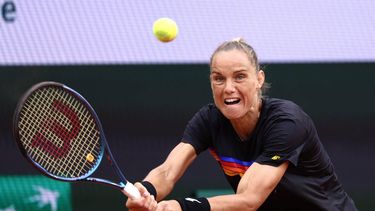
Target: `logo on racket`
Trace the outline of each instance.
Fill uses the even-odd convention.
[[[69,153],[71,146],[70,142],[78,136],[81,127],[79,118],[74,110],[67,105],[62,102],[58,100],[54,100],[50,108],[55,112],[60,112],[70,121],[72,128],[69,130],[64,126],[57,121],[54,116],[51,115],[44,121],[41,124],[42,131],[48,131],[48,130],[52,132],[63,142],[61,146],[57,146],[53,141],[47,139],[43,132],[38,131],[33,138],[31,143],[32,147],[41,148],[42,150],[55,158],[61,158],[65,156]]]

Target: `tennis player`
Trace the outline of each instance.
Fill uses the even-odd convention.
[[[134,200],[128,199],[126,205],[130,210],[166,210],[177,211],[242,210],[311,210],[348,211],[357,210],[353,201],[344,190],[337,177],[332,163],[319,138],[313,122],[309,116],[297,105],[290,101],[262,96],[267,86],[265,79],[265,74],[260,68],[257,56],[253,48],[242,39],[223,42],[214,52],[210,61],[210,81],[214,99],[214,104],[209,104],[201,108],[193,117],[187,125],[181,141],[170,153],[165,162],[151,171],[145,178],[143,182],[135,184],[143,195],[141,199]],[[175,184],[198,155],[208,149],[220,165],[235,194],[218,196],[207,198],[185,198],[163,201],[166,196],[171,192]]]

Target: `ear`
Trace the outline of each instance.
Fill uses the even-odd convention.
[[[258,88],[261,88],[263,85],[265,81],[265,74],[263,70],[259,70],[257,74],[258,84]]]

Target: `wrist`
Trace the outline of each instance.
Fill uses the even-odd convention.
[[[150,194],[154,196],[155,200],[156,200],[157,196],[157,192],[156,189],[153,184],[147,181],[142,181],[141,183],[147,190]]]
[[[176,199],[176,201],[180,204],[182,211],[210,211],[210,205],[207,199],[207,198],[202,197],[200,198],[184,198]]]

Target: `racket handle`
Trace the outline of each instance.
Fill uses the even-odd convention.
[[[133,199],[137,199],[141,197],[139,190],[131,183],[129,182],[128,181],[122,191],[127,197],[129,197]]]

